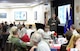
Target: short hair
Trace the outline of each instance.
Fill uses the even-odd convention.
[[[32,28],[32,25],[29,25],[29,28]]]
[[[72,30],[73,29],[77,29],[75,27],[75,25],[71,25]]]
[[[42,38],[41,34],[40,34],[37,32],[36,32],[32,35],[31,39],[32,37],[32,40],[38,43],[40,42]]]
[[[7,32],[7,27],[4,25],[2,29],[3,32]]]
[[[73,35],[71,31],[67,31],[64,35],[67,39],[68,40],[70,40],[72,35]]]
[[[22,24],[23,27],[26,27],[24,26],[26,25]]]
[[[17,30],[15,30],[14,32],[13,30],[13,35],[17,35],[15,34],[19,31]]]
[[[11,30],[12,35],[13,33],[13,32],[17,30],[17,28],[18,27],[15,26],[11,27],[10,32]]]
[[[46,25],[45,28],[50,28],[50,26]]]

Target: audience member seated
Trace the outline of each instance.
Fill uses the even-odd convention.
[[[71,25],[70,28],[70,32],[71,30],[74,35],[78,35],[79,34],[76,29],[75,26],[76,25]]]
[[[13,26],[16,26],[15,22],[13,22]]]
[[[79,34],[80,34],[80,28],[79,28],[77,29],[76,29]]]
[[[60,50],[61,51],[66,51],[66,48],[72,36],[73,35],[71,31],[67,31],[64,35],[67,40],[67,43],[66,44],[62,44]]]
[[[10,40],[13,35],[13,30],[14,32],[17,28],[18,27],[14,26],[10,28],[12,29],[9,30],[10,35],[8,36],[8,40]]]
[[[51,34],[50,27],[49,26],[45,26],[44,30],[45,28],[44,32],[43,36],[44,34],[43,38],[49,40],[51,39]]]
[[[50,27],[46,25],[44,29],[44,32],[43,37],[46,42],[49,43],[50,47],[53,43],[56,43],[56,39],[54,37],[52,40],[51,35],[52,34],[53,34],[55,33],[50,31]]]
[[[2,24],[0,22],[0,35],[2,32]]]
[[[30,38],[31,33],[35,31],[32,29],[32,25],[29,25],[29,29],[27,29],[27,34],[29,37]]]
[[[50,48],[48,44],[46,43],[48,42],[46,42],[42,39],[43,37],[40,33],[36,32],[32,35],[36,34],[35,35],[32,40],[34,45],[36,44],[37,48],[37,51],[50,51]]]
[[[20,39],[25,42],[30,42],[30,39],[27,34],[23,34],[25,35]]]
[[[4,25],[2,28],[2,34],[1,32],[2,39],[1,43],[2,42],[1,44],[2,48],[2,51],[4,50],[6,43],[7,39],[9,35],[9,32],[7,32],[7,27]]]
[[[80,51],[80,35],[73,35],[71,38],[69,43],[66,49],[69,51],[71,50],[69,49],[75,48],[79,51]]]
[[[64,35],[68,42],[66,44],[67,46],[72,36],[73,35],[71,31],[67,31]]]
[[[35,32],[31,35],[30,44],[32,47],[30,50],[30,51],[34,51],[35,48],[37,48],[37,43],[34,43],[33,40],[33,38],[34,40],[36,35]]]
[[[24,25],[20,25],[18,28],[19,37],[21,38],[25,35],[23,34],[27,34],[27,30]]]
[[[21,25],[20,21],[17,25],[17,27],[20,27]]]
[[[8,30],[8,26],[9,26],[6,20],[4,24],[5,25]]]
[[[19,29],[18,28],[19,37],[22,41],[27,42],[31,41],[30,40],[30,39],[27,34],[27,30],[24,25],[21,25]]]
[[[8,30],[7,32],[7,27],[4,25],[2,28],[2,34],[9,34]]]
[[[19,39],[18,31],[17,28],[14,32],[13,30],[13,35],[10,40],[10,41],[18,47],[18,51],[26,51],[27,46],[26,43]]]
[[[33,33],[30,40],[30,45],[34,47],[31,48],[31,51],[34,51],[34,48],[38,47],[36,46],[38,45],[34,45],[33,40],[36,35],[34,31]],[[44,31],[43,29],[38,29],[37,31],[38,33],[43,35]]]

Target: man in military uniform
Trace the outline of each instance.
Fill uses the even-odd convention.
[[[60,22],[58,18],[58,16],[57,18],[55,14],[53,14],[51,18],[48,20],[48,24],[50,27],[50,31],[56,31],[57,33],[57,27]]]

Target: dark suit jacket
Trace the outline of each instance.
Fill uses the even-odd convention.
[[[57,33],[57,27],[60,22],[58,18],[55,19],[51,18],[48,20],[48,24],[50,27],[50,31],[56,31]],[[55,23],[55,25],[51,25],[51,24]]]

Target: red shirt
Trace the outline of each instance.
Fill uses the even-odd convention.
[[[22,41],[26,42],[30,42],[30,39],[26,33],[21,39]]]

